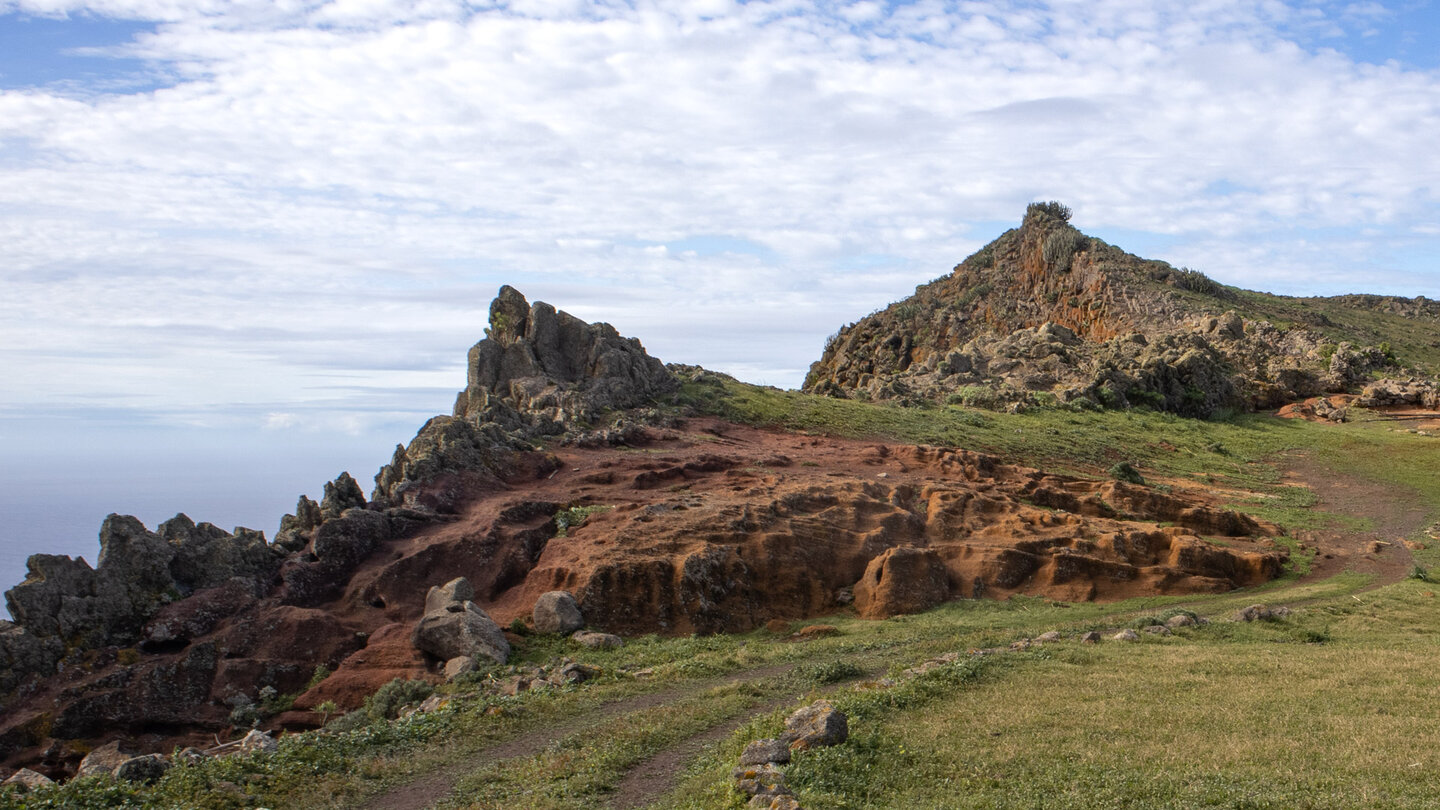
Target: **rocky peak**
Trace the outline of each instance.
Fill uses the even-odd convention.
[[[587,422],[603,411],[634,407],[678,388],[678,381],[658,359],[649,356],[637,339],[622,337],[607,323],[588,324],[543,302],[529,303],[519,291],[505,285],[490,306],[490,324],[486,338],[474,346],[468,354],[467,387],[458,397],[453,415],[477,422],[493,422],[547,432],[560,432],[572,424]]]
[[[1195,416],[1209,416],[1221,410],[1275,407],[1298,398],[1356,387],[1392,359],[1379,349],[1336,345],[1321,334],[1292,323],[1282,327],[1237,313],[1238,294],[1197,272],[1134,256],[1074,229],[1066,206],[1054,202],[1030,204],[1020,228],[1008,231],[954,268],[953,273],[917,288],[915,294],[838,331],[808,374],[804,390],[836,397],[941,402],[1012,408],[1061,403],[1095,407],[1148,406]]]

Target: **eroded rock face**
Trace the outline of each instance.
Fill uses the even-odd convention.
[[[951,595],[948,574],[943,561],[935,551],[927,548],[897,547],[887,550],[869,562],[864,574],[854,586],[854,603],[859,615],[865,618],[879,619],[897,615],[923,612],[949,599]]]
[[[468,386],[459,396],[453,414],[479,421],[507,421],[495,409],[514,411],[520,420],[534,427],[562,431],[566,425],[586,422],[602,410],[630,408],[676,389],[679,383],[660,361],[648,355],[637,339],[621,337],[608,323],[588,324],[541,301],[531,306],[516,289],[505,286],[491,305],[489,335],[469,351]]]

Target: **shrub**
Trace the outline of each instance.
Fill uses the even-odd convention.
[[[591,515],[610,510],[613,506],[601,505],[593,505],[589,506],[576,506],[559,511],[555,516],[557,530],[556,537],[567,537],[568,529],[582,526]]]
[[[231,698],[226,702],[232,707],[228,719],[230,724],[236,728],[245,729],[254,728],[258,726],[262,719],[261,711],[248,696],[238,695]]]
[[[433,693],[433,686],[422,680],[408,680],[396,678],[382,686],[375,694],[365,700],[365,711],[371,719],[379,720],[396,718],[401,708],[422,701]]]
[[[1073,228],[1064,228],[1053,232],[1046,238],[1042,251],[1044,259],[1047,263],[1054,267],[1057,272],[1064,273],[1070,270],[1074,254],[1089,247],[1089,239]]]
[[[1064,222],[1068,222],[1073,214],[1072,210],[1067,206],[1057,201],[1052,201],[1030,203],[1027,207],[1026,218],[1036,215],[1042,215],[1058,219]]]
[[[1425,582],[1432,582],[1431,575],[1428,569],[1421,565],[1415,564],[1410,573],[1410,578]]]
[[[1129,462],[1120,462],[1109,468],[1108,473],[1113,479],[1138,485],[1142,485],[1145,483],[1143,478],[1139,471]]]

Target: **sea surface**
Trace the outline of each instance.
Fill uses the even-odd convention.
[[[34,553],[65,554],[96,563],[99,527],[110,513],[134,515],[152,529],[181,511],[197,522],[210,522],[228,531],[240,526],[260,530],[272,540],[282,514],[292,511],[301,493],[320,500],[325,482],[348,470],[369,494],[376,471],[392,457],[396,443],[407,443],[424,420],[411,426],[395,426],[360,435],[336,432],[295,434],[279,431],[224,431],[187,427],[99,430],[68,425],[6,423],[0,431],[0,591],[25,579],[27,558]]]

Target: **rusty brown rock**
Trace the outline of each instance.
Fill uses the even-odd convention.
[[[941,558],[932,549],[897,547],[889,549],[870,561],[864,574],[854,586],[855,606],[860,616],[872,619],[881,619],[896,615],[923,612],[947,600],[950,594],[947,571]]]

